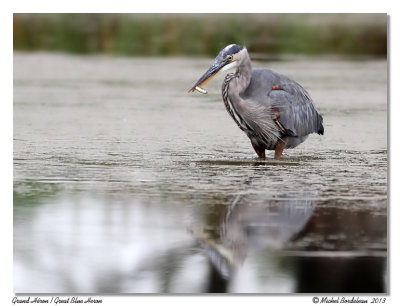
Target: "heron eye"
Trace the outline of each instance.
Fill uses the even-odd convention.
[[[234,60],[233,59],[233,57],[234,56],[230,55],[226,58],[230,61]]]

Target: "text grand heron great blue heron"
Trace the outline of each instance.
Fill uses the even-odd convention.
[[[305,141],[309,134],[316,133],[324,135],[323,118],[319,115],[309,94],[301,85],[290,79],[269,69],[251,68],[251,61],[246,48],[235,44],[231,44],[221,50],[208,70],[188,92],[197,90],[202,93],[207,92],[200,87],[218,73],[229,69],[236,68],[236,72],[227,74],[223,82],[222,91],[223,100],[227,110],[237,124],[248,136],[255,151],[260,158],[265,158],[265,150],[275,150],[275,159],[280,159],[282,153],[285,148],[293,148]]]

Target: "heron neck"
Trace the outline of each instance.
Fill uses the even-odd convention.
[[[252,71],[250,58],[247,52],[246,52],[243,56],[242,60],[241,60],[236,72],[238,76],[236,80],[236,84],[235,88],[238,94],[240,94],[246,90],[250,83],[251,79],[251,69]]]

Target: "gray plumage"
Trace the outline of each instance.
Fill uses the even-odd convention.
[[[324,130],[322,117],[318,113],[309,94],[301,85],[285,76],[268,69],[252,69],[249,55],[246,48],[236,45],[229,45],[220,51],[211,67],[199,80],[190,91],[196,90],[219,72],[232,68],[236,68],[236,73],[230,73],[225,77],[222,87],[222,95],[225,106],[228,112],[241,129],[247,134],[256,152],[260,158],[265,158],[265,150],[275,150],[275,158],[279,159],[284,148],[293,148],[305,141],[309,134],[314,133],[323,134]]]

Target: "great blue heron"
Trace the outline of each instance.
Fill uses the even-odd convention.
[[[322,115],[319,115],[309,94],[301,85],[285,76],[268,69],[252,68],[250,58],[246,48],[235,44],[231,44],[222,49],[218,54],[213,64],[188,92],[192,92],[196,90],[202,93],[208,93],[200,87],[220,72],[235,68],[237,72],[227,74],[222,85],[222,96],[226,109],[237,124],[248,136],[255,151],[260,158],[265,158],[265,150],[275,150],[275,159],[280,159],[284,148],[293,148],[305,141],[309,134],[316,133],[323,135],[324,131]]]

